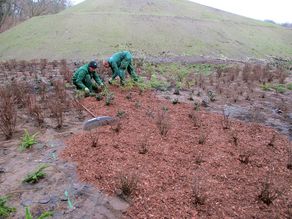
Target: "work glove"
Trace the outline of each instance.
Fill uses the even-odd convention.
[[[89,94],[90,92],[90,90],[86,87],[85,86],[84,90],[86,94]]]

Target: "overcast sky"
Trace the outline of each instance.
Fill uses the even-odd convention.
[[[190,0],[195,2],[212,7],[220,9],[240,15],[260,20],[264,20],[267,19],[272,20],[278,23],[283,23],[287,22],[292,23],[292,0],[235,0]],[[73,4],[77,4],[85,0],[72,0]]]

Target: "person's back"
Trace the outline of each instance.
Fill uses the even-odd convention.
[[[109,61],[110,65],[111,64],[114,62],[116,63],[118,67],[120,67],[123,60],[131,60],[132,58],[132,54],[131,56],[130,52],[126,51],[120,51],[122,52],[118,52],[114,54],[110,57],[108,61]]]
[[[92,91],[97,89],[97,85],[103,86],[104,85],[101,79],[97,73],[96,74],[97,64],[95,61],[92,61],[88,63],[90,64],[86,64],[80,67],[74,74],[72,78],[73,83],[77,88],[78,89],[84,90],[87,93],[92,92]],[[92,82],[92,78],[95,82],[93,84]]]
[[[77,69],[73,75],[72,79],[73,83],[76,83],[76,81],[78,77],[82,72],[86,72],[87,75],[88,73],[88,64],[86,64],[82,66]]]

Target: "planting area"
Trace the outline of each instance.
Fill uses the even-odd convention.
[[[114,84],[101,92],[98,96],[83,98],[75,92],[70,83],[72,72],[76,66],[63,60],[51,62],[46,60],[27,62],[12,61],[1,63],[1,81],[7,82],[6,86],[1,88],[1,112],[0,183],[0,197],[7,196],[4,206],[10,218],[23,218],[27,208],[35,218],[45,213],[52,214],[54,218],[270,218],[291,218],[292,214],[292,169],[291,120],[291,77],[289,62],[268,64],[264,63],[223,63],[172,64],[136,62],[137,71],[144,81],[136,84],[129,82],[123,87]],[[117,120],[114,124],[87,131],[82,130],[82,122],[90,118],[74,99],[78,99],[81,103],[97,115],[112,116]],[[108,79],[108,72],[101,70],[103,78]]]

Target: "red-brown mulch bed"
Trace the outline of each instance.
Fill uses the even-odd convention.
[[[131,199],[131,205],[124,217],[137,218],[284,218],[291,214],[292,194],[292,171],[287,168],[288,157],[287,148],[292,146],[286,137],[279,134],[273,129],[258,125],[232,120],[230,129],[223,129],[221,115],[200,111],[195,114],[201,121],[200,127],[196,127],[189,115],[194,111],[192,105],[182,103],[174,105],[168,101],[158,99],[153,92],[149,91],[139,95],[139,91],[125,91],[115,87],[110,87],[115,96],[112,106],[105,106],[104,100],[96,101],[93,97],[85,99],[83,103],[97,115],[122,116],[120,120],[120,130],[116,125],[112,127],[101,127],[97,130],[99,138],[97,147],[93,147],[89,138],[90,132],[82,132],[71,137],[67,142],[67,146],[62,154],[65,158],[76,162],[79,175],[81,180],[91,183],[101,190],[110,194],[115,194],[119,183],[122,176],[136,176],[138,180],[137,188]],[[159,112],[165,111],[170,128],[165,137],[161,135],[157,124]],[[259,198],[264,183],[269,183],[269,189],[275,197],[269,205],[264,203]],[[199,142],[202,136],[206,136],[205,142]]]

